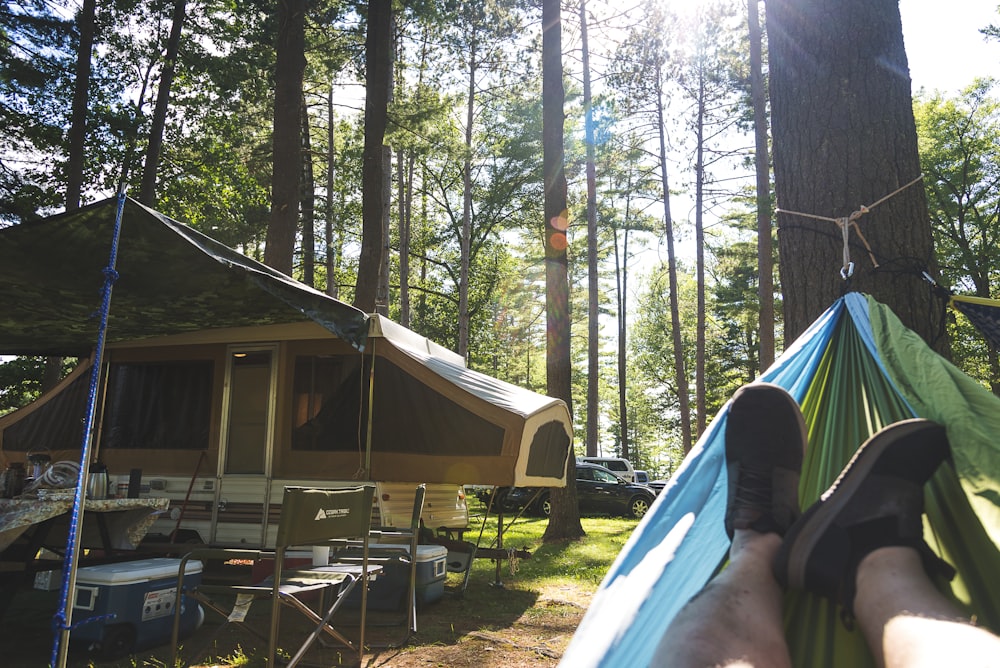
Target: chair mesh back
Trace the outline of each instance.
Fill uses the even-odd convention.
[[[320,543],[330,539],[339,538],[361,537],[367,535],[369,526],[375,486],[367,485],[355,487],[334,489],[321,489],[298,487],[285,487],[283,503],[276,539],[276,547],[280,548],[292,545],[306,545]]]

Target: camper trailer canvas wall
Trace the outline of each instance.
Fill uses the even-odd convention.
[[[103,280],[108,244],[120,222],[118,273],[109,314],[95,416],[93,457],[106,465],[115,491],[140,469],[139,494],[170,498],[170,511],[153,528],[177,543],[196,539],[210,544],[271,547],[285,485],[337,486],[363,480],[416,486],[417,482],[445,485],[441,501],[428,504],[424,525],[436,528],[464,520],[463,484],[563,486],[573,429],[566,404],[466,368],[463,358],[418,334],[376,314],[366,314],[298,282],[126,197],[120,208],[114,198],[46,219],[0,230],[0,284],[30,286],[30,290],[0,291],[0,353],[77,356],[85,361],[56,387],[29,406],[0,418],[0,460],[24,461],[28,452],[48,451],[53,461],[78,461],[91,372],[88,356],[98,338],[92,315]],[[379,493],[378,510],[397,522],[398,493]]]

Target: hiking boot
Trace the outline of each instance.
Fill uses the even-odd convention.
[[[751,529],[761,533],[774,532],[782,536],[800,515],[798,496],[799,478],[807,436],[803,417],[797,403],[784,389],[772,384],[754,383],[742,387],[734,394],[728,413],[725,438],[728,479],[728,493],[725,527],[731,540],[736,529]]]
[[[876,549],[889,546],[908,546],[917,549],[929,574],[937,570],[950,577],[954,572],[930,550],[923,540],[923,486],[950,452],[944,426],[922,419],[912,419],[893,424],[881,430],[862,445],[834,483],[802,516],[789,530],[774,561],[774,573],[779,583],[834,598],[852,615],[857,567],[864,557]]]

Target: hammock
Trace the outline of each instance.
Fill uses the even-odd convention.
[[[949,301],[951,306],[965,315],[973,325],[979,329],[994,349],[1000,349],[1000,301],[980,297],[953,295]]]
[[[928,348],[916,334],[904,327],[889,309],[866,295],[851,293],[837,301],[760,378],[784,387],[800,403],[809,429],[809,445],[803,466],[799,503],[806,508],[831,484],[860,444],[884,426],[916,415],[945,424],[952,444],[953,464],[945,462],[927,485],[926,498],[925,540],[958,571],[951,583],[938,582],[940,588],[994,632],[1000,628],[1000,549],[1000,400]],[[678,611],[724,564],[730,544],[723,527],[727,488],[724,455],[724,436],[728,403],[717,415],[630,538],[603,581],[561,662],[566,666],[648,666],[664,631]],[[823,598],[799,592],[788,592],[785,601],[785,627],[794,666],[823,668],[875,666],[860,631],[845,628],[836,605]]]

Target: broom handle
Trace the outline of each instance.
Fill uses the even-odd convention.
[[[179,515],[174,529],[170,537],[170,543],[173,543],[182,521],[195,482],[199,472],[201,464],[205,457],[205,451],[202,451],[196,464],[196,467],[193,475],[189,483],[188,489],[181,507]]]

